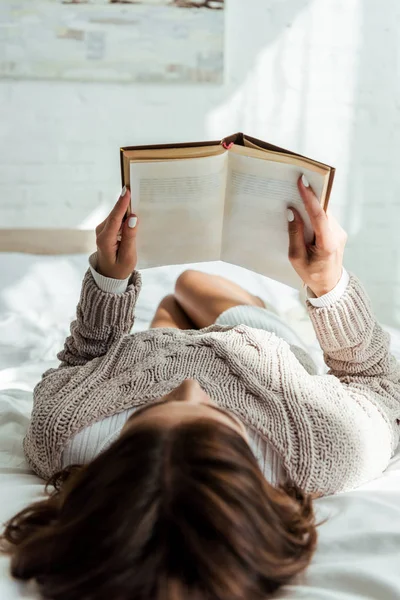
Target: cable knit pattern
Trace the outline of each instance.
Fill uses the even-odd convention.
[[[58,356],[62,362],[59,368],[47,371],[35,389],[32,418],[24,442],[25,453],[33,469],[44,478],[61,468],[61,456],[67,442],[80,430],[99,420],[129,408],[149,403],[170,391],[186,378],[194,377],[217,404],[232,411],[249,427],[270,443],[281,458],[288,476],[306,491],[327,494],[351,489],[379,475],[386,467],[399,439],[400,397],[400,371],[397,363],[389,354],[388,337],[373,318],[368,298],[358,280],[352,275],[346,291],[339,301],[329,307],[308,309],[331,371],[327,376],[310,375],[304,368],[285,341],[271,333],[242,325],[233,327],[216,325],[200,330],[155,329],[128,335],[133,323],[134,306],[141,286],[140,274],[133,273],[126,292],[120,295],[106,293],[98,289],[89,270],[84,279],[76,319],[71,326],[71,333]]]

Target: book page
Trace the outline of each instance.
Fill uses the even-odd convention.
[[[251,147],[237,145],[235,144],[228,150],[232,153],[240,154],[248,157],[257,158],[274,162],[295,165],[302,170],[308,168],[314,172],[314,171],[322,175],[328,174],[330,171],[330,167],[317,162],[311,159],[297,155],[265,149],[258,148],[254,145]]]
[[[269,154],[271,158],[276,157],[277,162],[288,162],[294,164],[304,165],[307,168],[307,164],[314,170],[320,171],[322,173],[330,171],[330,166],[310,158],[290,152],[282,150],[273,150],[268,148],[264,148],[254,143],[245,137],[244,140],[244,148],[245,148]],[[242,154],[248,154],[245,150]],[[279,157],[284,157],[283,159],[279,160]]]
[[[228,152],[217,156],[182,160],[147,162],[142,161],[130,163],[130,182],[132,211],[139,216],[138,242],[139,268],[165,265],[220,260]]]
[[[298,166],[273,162],[241,155],[229,152],[226,196],[222,243],[222,260],[244,267],[297,288],[302,283],[288,260],[288,233],[287,208],[292,205],[299,211],[305,221],[305,237],[308,242],[312,242],[313,234],[311,224],[302,202],[297,186],[297,181],[301,173],[305,174],[318,197],[322,194],[326,177],[308,169],[300,170]]]
[[[124,156],[133,161],[140,160],[167,160],[176,159],[197,158],[218,155],[227,151],[220,143],[216,145],[211,145],[188,147],[147,148],[141,149],[123,149]]]

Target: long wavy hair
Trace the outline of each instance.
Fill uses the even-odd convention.
[[[47,484],[47,498],[22,510],[7,523],[1,540],[2,550],[11,554],[11,575],[20,580],[35,580],[43,599],[59,600],[263,600],[307,567],[315,549],[317,537],[312,498],[291,485],[275,488],[266,481],[248,444],[237,432],[218,422],[202,419],[166,428],[156,424],[133,427],[87,466],[72,466],[57,474]]]

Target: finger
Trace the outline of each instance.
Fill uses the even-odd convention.
[[[292,261],[298,261],[305,260],[307,256],[307,250],[304,235],[304,223],[299,213],[294,208],[290,207],[287,212],[288,214],[289,249],[289,259]]]
[[[106,219],[97,226],[95,230],[97,235],[98,235],[103,231],[105,226],[107,222],[108,216]],[[126,212],[123,218],[122,224],[120,229],[121,229],[126,218]]]
[[[114,241],[122,225],[124,216],[128,208],[130,201],[131,197],[130,190],[124,188],[120,197],[106,220],[106,223],[104,229],[110,237],[110,241]]]
[[[298,187],[306,210],[309,216],[315,235],[315,245],[320,248],[323,248],[331,243],[331,232],[328,221],[327,216],[310,185],[304,175],[298,179]]]
[[[138,222],[138,218],[135,214],[131,214],[125,221],[122,231],[121,240],[118,251],[118,263],[127,265],[136,263],[136,238]]]

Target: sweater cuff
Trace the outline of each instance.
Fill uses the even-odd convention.
[[[333,290],[317,298],[314,293],[307,287],[307,298],[311,305],[315,307],[327,307],[331,306],[341,298],[346,290],[350,280],[350,277],[347,271],[343,267],[341,278]]]
[[[121,331],[129,332],[133,324],[134,318],[134,309],[141,287],[141,277],[139,271],[134,271],[128,281],[128,286],[125,293],[117,294],[102,291],[96,284],[92,274],[91,269],[88,269],[84,278],[81,293],[80,302],[78,307],[83,322],[90,328],[96,330],[107,328],[117,329]]]
[[[124,293],[127,289],[129,280],[129,277],[123,280],[106,277],[97,272],[97,252],[94,252],[89,258],[89,262],[90,270],[94,280],[101,291],[119,295]]]
[[[362,342],[372,331],[376,322],[369,299],[362,285],[354,275],[350,275],[348,284],[342,296],[333,304],[329,306],[318,307],[312,306],[309,299],[307,308],[322,349],[327,352],[352,347]]]

